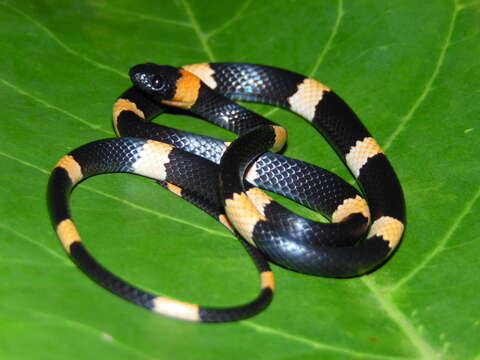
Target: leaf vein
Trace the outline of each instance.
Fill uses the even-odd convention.
[[[327,41],[318,55],[316,60],[310,72],[309,73],[309,77],[314,77],[325,57],[332,47],[333,41],[337,34],[341,24],[345,11],[343,5],[343,0],[337,0],[337,14],[335,22],[333,27],[330,33],[330,35]]]
[[[211,62],[217,61],[211,48],[210,47],[207,36],[203,32],[190,5],[187,0],[182,0],[182,4],[186,12],[195,33],[200,43],[202,48]]]
[[[222,32],[226,29],[231,26],[237,21],[242,18],[243,13],[245,12],[248,7],[249,7],[253,0],[246,0],[239,9],[231,18],[215,29],[205,34],[205,36],[207,39],[212,37]]]
[[[337,13],[336,18],[329,37],[317,56],[311,70],[310,71],[307,76],[312,78],[318,70],[325,57],[327,53],[331,48],[333,41],[336,36],[345,12],[343,5],[343,0],[337,0]],[[280,108],[276,107],[266,112],[266,113],[261,116],[268,118],[277,112]]]
[[[68,111],[54,105],[30,93],[11,83],[4,79],[0,78],[0,81],[6,86],[12,89],[18,93],[35,101],[39,103],[47,108],[53,109],[72,118],[89,127],[93,129],[107,134],[112,135],[110,131],[105,130],[98,125],[89,122]]]
[[[425,84],[423,89],[406,114],[401,117],[397,126],[390,136],[383,145],[383,149],[387,150],[404,130],[406,126],[412,119],[414,114],[425,100],[430,92],[433,90],[433,85],[439,74],[446,57],[447,52],[452,42],[451,41],[455,26],[458,13],[464,8],[458,3],[458,0],[453,0],[453,10],[446,34],[444,42],[440,49],[440,52],[437,60],[433,68],[432,74]]]
[[[389,297],[385,296],[372,279],[368,276],[363,276],[361,280],[374,296],[383,309],[390,318],[417,349],[422,360],[434,360],[438,359],[438,353],[432,347],[419,333],[416,328],[412,325],[410,321],[398,308]]]
[[[0,228],[1,228],[28,242],[40,248],[44,251],[50,255],[55,257],[61,259],[64,264],[68,266],[72,266],[72,263],[66,259],[66,257],[59,254],[44,244],[35,240],[11,227],[3,223],[0,223]]]
[[[39,28],[41,30],[52,40],[68,53],[83,60],[84,61],[100,69],[112,72],[124,78],[128,78],[128,76],[122,72],[114,68],[107,65],[101,63],[87,56],[81,54],[69,46],[61,40],[47,27],[32,17],[22,11],[16,7],[9,3],[0,3],[0,4],[10,9],[23,17]]]
[[[168,24],[185,27],[192,28],[192,24],[182,21],[169,19],[157,16],[149,15],[119,8],[117,7],[112,7],[95,3],[92,4],[97,7],[103,9],[112,13],[116,13],[124,15],[136,17],[140,19],[147,20],[154,22]]]
[[[25,311],[35,319],[35,323],[38,323],[38,318],[45,318],[51,321],[57,321],[60,325],[71,328],[98,336],[98,339],[102,339],[106,343],[119,348],[127,352],[135,355],[141,358],[149,360],[157,360],[157,358],[153,358],[147,354],[144,353],[124,343],[119,341],[109,334],[94,327],[81,322],[68,319],[61,316],[56,315],[49,313],[29,310],[24,308],[15,308],[16,311]],[[8,306],[2,303],[1,306],[10,310],[13,308],[8,305]]]
[[[305,337],[291,334],[278,329],[257,324],[251,321],[246,320],[241,322],[239,324],[252,328],[261,333],[265,333],[284,338],[288,340],[300,343],[319,350],[324,350],[343,354],[364,359],[368,358],[372,359],[393,360],[405,360],[413,358],[391,356],[360,352],[353,350],[318,342]]]
[[[460,212],[460,213],[455,219],[452,224],[447,230],[444,235],[437,244],[433,250],[429,252],[427,256],[413,269],[406,275],[399,280],[396,284],[389,288],[389,292],[393,292],[397,290],[416,275],[420,271],[428,265],[432,260],[435,256],[445,249],[446,245],[460,225],[464,218],[469,214],[473,207],[480,197],[480,186],[471,199],[466,203],[464,207]]]

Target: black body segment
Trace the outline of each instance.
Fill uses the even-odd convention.
[[[398,179],[390,163],[384,154],[378,154],[370,159],[362,168],[359,175],[359,181],[363,186],[367,197],[370,201],[370,209],[373,220],[383,216],[390,216],[403,221],[405,214],[405,205],[402,188]],[[378,174],[382,174],[381,178]]]
[[[70,248],[72,258],[75,262],[86,274],[103,287],[125,299],[148,309],[152,309],[153,305],[152,301],[156,296],[133,286],[124,280],[119,278],[107,270],[96,261],[88,252],[81,242],[74,242]]]
[[[221,322],[236,321],[249,318],[263,311],[271,302],[273,295],[272,289],[268,288],[262,290],[255,300],[245,305],[233,308],[200,308],[199,315],[201,322]]]
[[[286,100],[296,92],[297,85],[303,81],[304,76],[278,68],[269,66],[252,64],[227,62],[228,63],[214,63],[210,66],[215,70],[214,77],[218,84],[216,91],[231,99],[265,103],[276,106],[287,107]]]
[[[208,114],[208,120],[217,125],[238,134],[242,134],[255,127],[265,125],[272,125],[272,122],[236,103],[227,98],[220,95],[209,88],[205,85],[201,85],[197,101],[190,109],[194,114],[198,114],[200,117],[204,117],[204,114]]]
[[[73,185],[71,180],[68,175],[67,171],[61,167],[55,167],[50,176],[47,188],[47,203],[52,224],[55,229],[61,221],[70,218],[70,211],[68,205],[68,198]]]
[[[313,125],[321,131],[332,145],[342,155],[347,154],[350,148],[355,145],[355,142],[371,135],[355,114],[345,102],[333,92],[325,92],[321,100],[316,107],[314,120],[312,121]]]
[[[82,172],[88,176],[92,176],[101,173],[126,172],[131,172],[133,164],[138,160],[140,151],[147,140],[138,138],[126,138],[114,138],[95,141],[86,145],[80,149],[76,149],[70,153],[74,158],[82,167]],[[98,164],[102,164],[101,168]]]

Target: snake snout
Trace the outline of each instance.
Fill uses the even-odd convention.
[[[159,65],[151,63],[146,63],[137,65],[131,68],[129,74],[131,79],[135,86],[139,87],[140,89],[153,96],[159,100],[168,99],[174,95],[172,91],[175,87],[176,80],[179,76],[178,69],[171,66]]]

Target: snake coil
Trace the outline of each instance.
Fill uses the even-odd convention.
[[[133,67],[129,74],[134,85],[118,98],[113,108],[113,122],[116,133],[121,137],[100,140],[81,146],[60,159],[50,177],[47,196],[51,221],[62,244],[77,266],[95,281],[120,297],[164,315],[189,321],[218,322],[239,320],[255,315],[267,307],[273,296],[275,284],[268,260],[297,272],[330,277],[352,277],[371,271],[386,261],[397,247],[403,234],[405,219],[405,207],[401,187],[394,171],[381,148],[347,104],[328,87],[315,80],[290,71],[268,66],[244,63],[199,63],[178,68],[147,63]],[[154,179],[165,188],[196,205],[217,219],[238,237],[253,260],[260,274],[261,289],[257,297],[246,304],[225,308],[205,307],[154,294],[140,289],[109,272],[90,255],[83,244],[70,214],[69,196],[76,184],[90,176],[114,172],[134,173]],[[237,104],[233,100],[253,101],[282,107],[302,116],[321,132],[344,161],[358,182],[368,203],[356,189],[334,174],[305,162],[276,154],[287,140],[284,128]],[[218,139],[170,128],[150,122],[157,114],[174,109],[205,119],[241,135],[230,144]],[[320,223],[298,216],[277,203],[259,188],[278,193],[322,213],[331,219],[331,223]]]

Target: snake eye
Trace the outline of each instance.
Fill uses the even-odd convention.
[[[162,76],[158,75],[154,75],[151,80],[151,86],[153,90],[161,90],[164,88],[165,84],[165,80]]]

